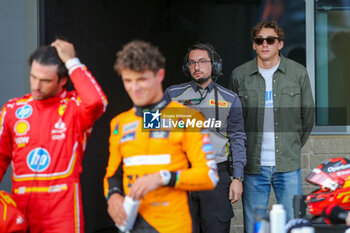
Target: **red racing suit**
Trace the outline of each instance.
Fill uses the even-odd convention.
[[[84,226],[80,187],[80,174],[82,170],[82,160],[87,140],[95,120],[103,114],[107,105],[107,99],[101,88],[85,66],[80,63],[78,59],[74,58],[67,67],[76,91],[63,90],[59,95],[43,100],[34,100],[32,96],[28,94],[21,98],[16,98],[7,102],[0,113],[0,178],[2,178],[10,162],[13,170],[12,181],[12,195],[20,210],[26,217],[29,223],[30,232],[62,232],[67,233],[84,232]]]
[[[13,233],[25,233],[27,232],[28,224],[24,216],[18,209],[16,204],[9,194],[7,192],[3,191],[0,190],[0,232]]]
[[[139,213],[153,228],[162,233],[170,233],[175,232],[188,233],[192,232],[192,226],[188,200],[187,191],[204,190],[213,189],[218,181],[217,168],[208,133],[201,128],[181,128],[174,126],[168,121],[168,128],[164,123],[160,129],[145,129],[141,109],[136,107],[117,116],[111,121],[110,148],[110,157],[104,181],[104,193],[107,198],[116,190],[123,190],[127,196],[133,182],[139,177],[162,170],[167,170],[171,172],[172,176],[168,186],[160,187],[148,193],[140,202]],[[169,116],[175,122],[182,120],[193,119],[204,121],[203,115],[195,110],[173,101],[168,103],[165,99],[157,105],[163,105],[161,113],[163,117]],[[122,167],[122,175],[118,175]]]

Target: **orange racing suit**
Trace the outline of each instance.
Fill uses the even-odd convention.
[[[91,132],[94,121],[105,111],[107,100],[102,90],[94,78],[80,62],[75,57],[68,70],[76,91],[70,91],[64,90],[57,96],[42,100],[34,100],[30,93],[23,97],[10,100],[3,108],[0,115],[0,178],[1,180],[10,162],[13,170],[12,181],[12,195],[20,210],[25,216],[29,222],[30,232],[54,232],[75,233],[84,231],[84,226],[80,187],[80,174],[82,170],[82,161],[87,139]]]
[[[104,183],[104,192],[107,198],[117,190],[123,190],[127,196],[133,182],[139,177],[162,170],[167,170],[171,172],[172,177],[168,186],[163,186],[145,195],[140,204],[139,213],[153,228],[162,233],[169,232],[176,232],[187,233],[192,232],[192,226],[187,195],[187,190],[206,190],[214,188],[218,180],[216,164],[209,138],[209,134],[202,130],[172,127],[157,129],[144,129],[141,108],[135,107],[117,116],[111,121],[110,148],[110,156]],[[190,116],[198,120],[204,120],[203,115],[196,110],[184,106],[174,101],[168,102],[163,99],[155,108],[161,108],[161,112],[164,116],[166,112],[173,116],[172,120],[176,122],[183,116]],[[118,172],[122,168],[122,176],[118,176]]]

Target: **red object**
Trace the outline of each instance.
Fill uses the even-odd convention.
[[[350,160],[344,158],[338,157],[334,158],[325,160],[306,177],[306,180],[309,182],[319,186],[319,188],[308,195],[307,194],[306,200],[307,206],[310,213],[315,216],[320,216],[326,207],[332,204],[337,205],[346,210],[350,210]]]
[[[17,208],[17,205],[8,193],[0,190],[0,232],[9,233],[26,233],[27,231],[28,224],[23,215]]]
[[[12,178],[13,182],[12,189],[13,198],[16,202],[20,211],[26,216],[30,226],[30,232],[60,232],[64,233],[77,232],[84,232],[83,216],[80,187],[80,174],[82,170],[82,162],[84,150],[94,122],[104,112],[107,102],[105,95],[96,81],[81,63],[68,70],[76,91],[68,91],[64,90],[57,96],[43,100],[34,100],[30,94],[9,101],[4,107],[0,115],[0,179],[3,175],[11,161],[12,162],[13,174]]]

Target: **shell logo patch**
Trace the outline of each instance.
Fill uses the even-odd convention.
[[[32,114],[33,110],[31,106],[29,105],[25,105],[17,109],[15,114],[18,119],[25,119],[27,118]]]
[[[64,116],[62,115],[64,114],[67,107],[67,105],[63,104],[65,105],[60,105],[58,109],[58,113],[60,116]]]
[[[27,156],[27,164],[31,171],[32,170],[34,172],[40,172],[44,171],[49,167],[51,159],[50,156],[49,152],[46,149],[38,147],[30,151],[28,155]]]
[[[14,128],[14,132],[15,130],[16,135],[24,135],[29,131],[30,127],[29,123],[25,120],[20,120],[16,122]]]

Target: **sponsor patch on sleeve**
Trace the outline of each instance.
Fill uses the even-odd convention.
[[[210,144],[210,139],[209,135],[204,135],[202,138],[203,145],[204,144]]]
[[[202,135],[209,134],[210,130],[205,128],[201,128],[200,131]]]
[[[204,153],[208,153],[213,151],[213,148],[211,144],[204,144],[202,147],[202,149]]]
[[[215,155],[213,153],[210,153],[206,154],[206,159],[209,160],[214,160],[215,159]]]
[[[215,161],[214,160],[210,160],[208,161],[207,162],[207,166],[211,169],[215,171],[217,171],[217,165]]]

